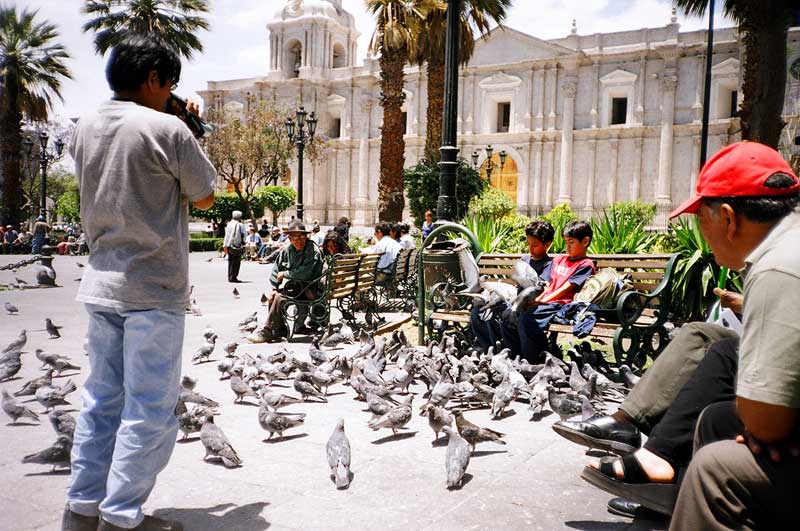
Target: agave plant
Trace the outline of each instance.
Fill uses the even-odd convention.
[[[462,224],[473,233],[485,253],[492,253],[501,252],[500,248],[504,238],[507,237],[511,229],[510,225],[502,224],[497,220],[472,214],[469,214],[462,220]]]
[[[601,216],[590,221],[593,232],[589,253],[594,254],[643,254],[650,251],[657,237],[655,233],[646,231],[643,220],[625,214],[624,210],[612,208],[613,209],[603,211]]]
[[[676,266],[672,295],[672,299],[676,315],[679,319],[695,320],[706,314],[714,299],[713,290],[717,285],[721,267],[716,263],[710,247],[703,237],[696,215],[688,218],[681,218],[671,225],[671,251],[681,254]],[[734,272],[727,280],[726,289],[742,291],[741,277]]]
[[[549,249],[550,254],[564,253],[566,249],[563,237],[563,228],[571,221],[577,219],[575,214],[567,204],[560,204],[552,209],[546,214],[542,216],[542,219],[549,222],[553,227],[555,232],[553,241]]]

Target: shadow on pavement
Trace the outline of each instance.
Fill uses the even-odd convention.
[[[590,531],[663,531],[668,528],[668,524],[664,521],[657,521],[637,519],[629,522],[604,522],[588,520],[566,521],[565,524],[568,528]]]
[[[152,514],[159,518],[180,521],[185,528],[194,531],[217,530],[223,529],[241,531],[262,531],[267,529],[271,526],[260,514],[269,503],[263,502],[256,502],[237,507],[234,503],[226,503],[204,508],[170,509],[159,509]]]

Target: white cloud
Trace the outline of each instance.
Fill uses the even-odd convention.
[[[286,0],[211,0],[210,31],[199,34],[206,51],[184,66],[179,91],[182,95],[197,98],[196,91],[205,89],[207,80],[220,80],[264,75],[268,68],[268,44],[266,24],[284,4]],[[515,0],[507,21],[509,27],[546,39],[563,37],[569,34],[572,18],[577,19],[579,34],[587,34],[663,26],[670,20],[671,0]],[[91,36],[82,32],[81,27],[87,18],[79,13],[83,0],[24,0],[24,7],[39,10],[39,15],[58,25],[62,42],[74,58],[68,63],[75,77],[63,83],[64,104],[58,104],[55,113],[65,117],[76,116],[94,108],[109,96],[103,70],[104,60],[94,53]],[[355,17],[356,25],[361,34],[358,40],[358,57],[363,58],[374,29],[374,21],[364,8],[364,0],[342,0],[343,7]],[[706,21],[679,15],[679,21],[684,31],[706,27]],[[718,16],[715,20],[716,26],[732,24]]]

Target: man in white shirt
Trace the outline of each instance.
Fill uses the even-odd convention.
[[[242,211],[235,210],[232,214],[232,219],[226,226],[225,237],[223,243],[223,252],[228,256],[228,282],[235,283],[241,282],[238,277],[240,269],[242,254],[243,256],[246,237],[245,226],[241,223]]]
[[[371,249],[371,254],[378,254],[383,253],[378,263],[376,280],[379,282],[385,282],[390,279],[394,272],[393,269],[397,255],[401,249],[401,245],[395,240],[389,237],[390,226],[385,223],[380,223],[375,226],[375,231],[374,236],[376,243]]]

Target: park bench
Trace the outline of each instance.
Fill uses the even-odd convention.
[[[285,300],[281,308],[282,315],[288,327],[290,341],[293,334],[293,324],[299,312],[300,307],[308,307],[309,313],[317,322],[327,324],[330,320],[331,308],[334,304],[346,321],[355,322],[355,310],[365,310],[367,324],[371,325],[379,320],[374,287],[380,254],[340,254],[332,257],[324,274],[319,278],[295,287],[291,292],[299,294],[293,297],[284,293]],[[315,300],[308,300],[298,297],[306,288],[322,282],[323,289]]]
[[[670,338],[665,326],[670,310],[672,282],[674,282],[676,254],[652,254],[648,255],[621,254],[617,255],[590,255],[598,270],[602,268],[611,268],[630,279],[634,290],[624,292],[618,297],[612,308],[596,311],[598,319],[590,335],[602,342],[612,340],[614,355],[618,363],[629,362],[643,363],[648,355],[654,359],[666,346]],[[428,306],[434,310],[425,318],[426,332],[433,337],[439,337],[446,332],[452,332],[468,341],[473,339],[469,325],[471,304],[467,300],[454,309],[442,294],[447,290],[444,282],[432,286],[428,294]],[[481,254],[478,261],[479,274],[488,276],[495,280],[514,284],[511,276],[514,265],[523,255],[515,254]],[[551,347],[557,353],[557,337],[562,334],[572,335],[572,325],[551,323],[548,330]]]
[[[416,268],[418,253],[418,249],[403,248],[398,254],[392,266],[392,274],[388,281],[376,283],[376,293],[378,300],[379,308],[392,308],[398,305],[402,308],[409,301],[416,300]]]

